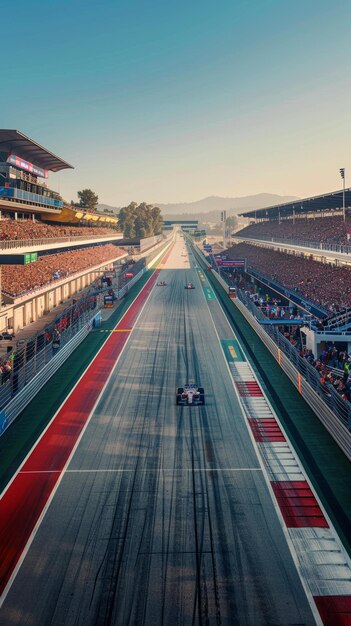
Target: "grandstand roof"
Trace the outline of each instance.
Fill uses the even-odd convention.
[[[284,217],[295,214],[302,214],[311,212],[331,210],[334,209],[341,209],[343,206],[343,191],[341,190],[317,196],[296,200],[286,203],[267,207],[242,213],[239,215],[248,218],[278,218],[280,212],[280,217]],[[345,191],[345,207],[351,207],[351,188],[347,188]]]
[[[17,130],[0,129],[0,151],[9,151],[45,169],[55,172],[68,168],[73,168],[73,166],[58,157],[36,142]]]

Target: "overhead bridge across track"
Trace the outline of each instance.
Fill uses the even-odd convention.
[[[170,219],[172,220],[164,220],[164,229],[167,230],[172,228],[175,226],[179,226],[184,230],[188,230],[190,231],[197,230],[198,226],[198,220],[174,220]]]

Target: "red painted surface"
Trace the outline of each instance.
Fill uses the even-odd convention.
[[[246,396],[261,397],[264,395],[263,394],[257,382],[255,381],[238,381],[236,383],[240,396]]]
[[[111,333],[111,334],[57,414],[4,494],[0,502],[0,595],[2,594],[40,516],[85,425],[102,389],[108,378],[130,334],[129,332]],[[117,325],[116,329],[132,329],[143,305],[159,275],[159,270],[156,270]],[[163,259],[167,260],[170,250]]]
[[[248,421],[254,436],[255,440],[259,442],[282,442],[286,441],[286,440],[276,420],[273,418],[262,419],[250,418]]]
[[[351,626],[351,596],[314,596],[314,600],[316,604],[323,622],[324,626]]]
[[[281,481],[283,482],[272,481],[271,484],[281,511],[283,517],[287,527],[328,527],[328,523],[324,516],[312,491],[306,481]]]

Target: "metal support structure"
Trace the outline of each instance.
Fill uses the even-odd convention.
[[[346,215],[345,198],[345,168],[340,168],[339,173],[340,171],[340,175],[343,181],[343,220],[345,223],[346,219]]]

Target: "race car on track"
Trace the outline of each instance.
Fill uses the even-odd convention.
[[[164,281],[159,281],[157,284],[157,286],[167,286],[167,283]]]
[[[176,390],[176,405],[205,405],[205,399],[204,388],[199,387],[195,384],[185,384],[184,387],[178,388]]]
[[[190,282],[185,285],[185,289],[195,289],[195,287],[193,283]]]

